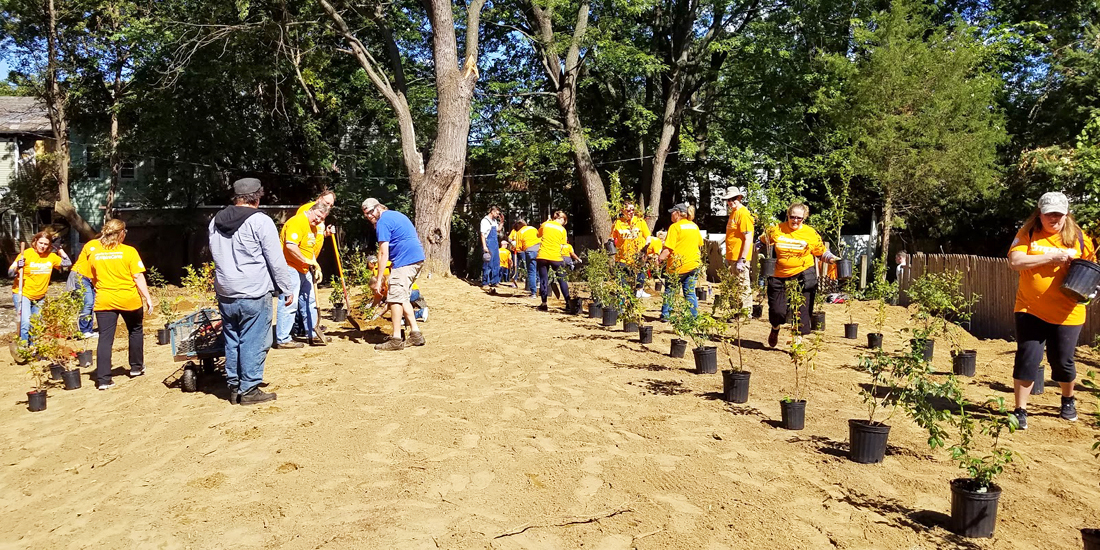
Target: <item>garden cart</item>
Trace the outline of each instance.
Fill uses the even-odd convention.
[[[175,361],[186,361],[180,380],[180,387],[185,392],[197,392],[199,376],[217,371],[218,365],[217,359],[225,356],[225,342],[219,310],[211,308],[204,308],[168,325],[172,354]]]

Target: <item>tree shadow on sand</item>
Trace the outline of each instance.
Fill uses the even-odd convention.
[[[950,516],[941,512],[914,509],[895,499],[852,493],[848,493],[841,501],[859,509],[874,511],[886,518],[891,525],[904,529],[908,529],[935,539],[934,543],[937,548],[951,547],[972,550],[976,550],[984,547],[968,539],[950,532]],[[944,490],[948,490],[946,483]]]
[[[656,395],[661,395],[672,396],[685,394],[692,392],[679,381],[669,380],[646,379],[638,382],[631,382],[630,384],[644,389],[649,393]]]

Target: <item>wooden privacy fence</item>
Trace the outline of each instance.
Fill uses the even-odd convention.
[[[907,291],[911,281],[927,273],[940,273],[958,271],[962,273],[962,290],[967,298],[977,293],[981,298],[974,308],[969,332],[980,338],[996,338],[1013,340],[1015,336],[1014,307],[1019,275],[1009,267],[1007,258],[960,255],[929,255],[917,253],[910,256],[910,266],[899,279],[901,305],[909,305]],[[1080,345],[1091,344],[1100,330],[1100,299],[1088,306],[1086,322],[1079,340]]]

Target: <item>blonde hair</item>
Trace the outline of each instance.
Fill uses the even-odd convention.
[[[805,204],[800,202],[796,202],[791,204],[788,208],[786,212],[788,216],[790,215],[792,210],[797,209],[801,209],[803,214],[803,218],[809,217],[810,213],[810,208]]]
[[[126,230],[126,224],[121,220],[116,218],[108,221],[104,224],[100,241],[104,248],[109,250],[115,248],[122,240],[122,235]]]
[[[687,217],[689,221],[694,221],[696,210],[694,206],[692,205],[688,205]]]
[[[1065,222],[1062,229],[1059,234],[1062,245],[1068,248],[1073,248],[1077,246],[1078,235],[1082,235],[1082,230],[1076,222],[1072,214],[1067,213],[1065,217]],[[1037,207],[1027,219],[1021,229],[1024,232],[1030,237],[1035,233],[1044,230],[1040,218],[1042,213]]]

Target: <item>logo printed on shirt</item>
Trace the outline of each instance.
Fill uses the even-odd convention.
[[[1071,257],[1075,257],[1079,256],[1079,252],[1076,248],[1070,249],[1057,247],[1045,246],[1040,245],[1036,242],[1031,242],[1029,249],[1031,251],[1043,254],[1060,252],[1064,250],[1068,250]]]
[[[776,246],[778,249],[791,250],[803,250],[808,246],[808,242],[804,240],[798,240],[783,236],[779,236],[776,240]]]

